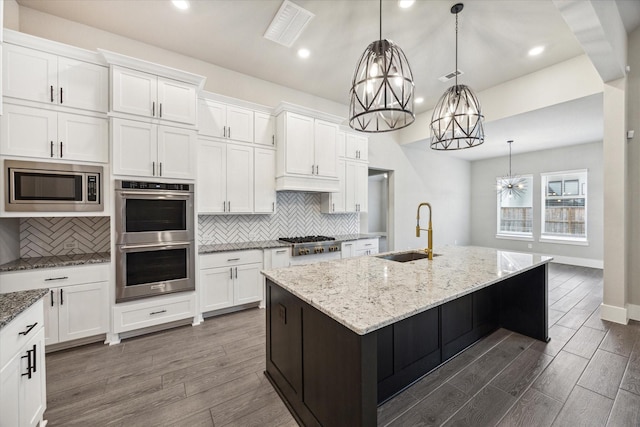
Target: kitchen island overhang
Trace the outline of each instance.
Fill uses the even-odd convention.
[[[401,263],[374,256],[354,258],[262,272],[267,279],[266,300],[266,374],[299,423],[306,425],[375,425],[377,406],[489,333],[501,327],[548,342],[547,307],[547,267],[550,257],[475,247],[444,247],[434,260],[423,260]]]

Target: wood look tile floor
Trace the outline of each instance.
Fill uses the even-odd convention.
[[[452,425],[465,426],[640,426],[640,323],[634,321],[625,326],[599,320],[599,306],[602,300],[602,270],[551,264],[549,271],[549,318],[551,342],[546,344],[500,328],[378,408],[378,424],[384,426]],[[126,340],[115,346],[95,344],[47,354],[47,409],[45,416],[51,426],[79,425],[88,426],[296,426],[295,422],[264,376],[265,327],[264,310],[253,309],[208,319],[198,327],[186,326]]]

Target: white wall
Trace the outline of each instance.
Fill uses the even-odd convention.
[[[387,181],[382,174],[369,176],[368,181],[368,232],[387,232],[387,212],[388,204]]]
[[[369,137],[369,167],[376,169],[391,170],[389,196],[390,204],[394,207],[393,214],[389,219],[394,228],[389,240],[389,250],[400,250],[425,247],[427,243],[426,232],[419,238],[415,238],[416,213],[418,204],[422,202],[430,202],[433,209],[434,246],[451,245],[467,245],[470,241],[469,199],[470,195],[470,162],[452,158],[445,153],[401,146],[394,141],[389,134],[377,134]],[[421,226],[427,228],[427,209],[423,207]]]
[[[640,309],[640,259],[640,123],[640,27],[628,36],[628,61],[631,70],[627,78],[627,129],[635,129],[635,137],[627,142],[628,198],[628,213],[630,238],[628,240],[629,246],[627,254],[628,301]],[[640,320],[640,311],[633,317]]]
[[[476,161],[471,163],[471,244],[527,252],[532,252],[558,256],[561,261],[563,257],[591,260],[587,265],[601,265],[603,258],[603,175],[602,142],[593,143],[520,154],[512,157],[513,171],[523,175],[533,174],[533,233],[535,241],[504,240],[496,238],[497,210],[495,183],[496,177],[505,174],[508,170],[508,156]],[[577,169],[588,169],[587,234],[589,246],[582,246],[539,242],[541,227],[541,178],[540,173],[572,170]],[[528,244],[532,244],[532,248],[528,249]]]

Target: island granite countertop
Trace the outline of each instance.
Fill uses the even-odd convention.
[[[363,335],[505,279],[549,262],[553,258],[540,255],[505,251],[489,248],[466,246],[448,246],[436,249],[437,256],[431,261],[425,259],[404,263],[379,258],[380,254],[262,271],[263,275],[278,285],[358,334]],[[402,251],[395,254],[416,251]]]
[[[0,294],[0,330],[12,321],[16,317],[32,305],[49,292],[49,289],[43,288],[44,289],[39,289]]]
[[[88,264],[103,263],[107,263],[111,261],[111,255],[107,252],[83,254],[77,254],[54,256],[40,257],[24,258],[16,260],[0,265],[0,272],[5,272],[25,270],[45,268],[51,268],[72,266]]]

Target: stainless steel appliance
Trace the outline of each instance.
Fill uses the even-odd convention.
[[[193,184],[161,183],[115,180],[116,276],[116,303],[170,293],[195,290],[194,200],[193,202]]]
[[[4,162],[5,180],[6,184],[5,211],[18,212],[90,212],[103,211],[102,187],[103,167],[84,165],[11,160],[6,158]]]
[[[341,258],[341,243],[335,242],[335,238],[324,236],[306,236],[302,237],[282,238],[278,240],[292,244],[291,261],[291,265],[301,265]]]

